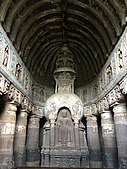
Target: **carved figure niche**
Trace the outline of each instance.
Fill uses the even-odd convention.
[[[74,126],[71,116],[70,111],[66,108],[61,108],[58,113],[58,117],[56,123],[56,147],[59,148],[63,148],[74,147]]]

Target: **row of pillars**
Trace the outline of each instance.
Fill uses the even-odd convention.
[[[20,109],[17,116],[17,106],[16,104],[8,101],[0,114],[0,168],[11,168],[15,166],[39,166],[40,160],[39,136],[39,126],[40,128],[39,122],[39,118],[32,116],[28,120],[28,111],[26,110]]]
[[[116,168],[121,166],[126,163],[126,169],[127,167],[127,115],[126,104],[124,103],[121,103],[114,105],[112,110],[104,111],[102,112],[100,116],[101,120],[101,124],[99,128],[96,116],[93,116],[87,117],[87,137],[89,150],[90,164],[90,168]]]
[[[0,115],[0,167],[12,168],[14,166],[40,166],[40,154],[41,154],[39,146],[39,118],[32,116],[27,121],[28,111],[24,110],[20,110],[17,116],[16,115],[17,109],[17,105],[13,103],[6,103],[5,107]],[[87,117],[87,140],[89,151],[89,162],[90,168],[117,168],[122,162],[127,161],[127,122],[127,118],[126,103],[121,103],[113,106],[113,111],[105,111],[101,113],[101,126],[99,129],[96,116]]]

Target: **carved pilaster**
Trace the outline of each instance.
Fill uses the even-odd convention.
[[[51,122],[51,141],[50,139],[51,143],[51,147],[54,148],[55,144],[55,119],[52,119]]]
[[[10,102],[7,102],[5,106],[5,108],[1,114],[0,121],[0,132],[1,130],[0,137],[0,142],[1,140],[0,149],[0,168],[4,168],[4,167],[9,169],[13,167],[14,167],[13,149],[14,136],[15,132],[16,116],[17,107],[14,103]]]
[[[52,132],[53,136],[52,134],[50,138],[51,131],[50,133],[50,124],[48,120],[43,127],[43,140],[42,144],[41,159],[41,167],[49,167],[49,163],[50,159],[49,161],[50,148],[50,144],[51,142],[51,147],[54,148],[54,142],[55,144],[54,140],[55,142],[54,137],[55,139],[54,131],[54,122],[56,121],[52,121],[52,123],[51,127],[53,127],[52,130],[53,128],[53,134]]]
[[[78,129],[79,121],[77,120],[75,120],[75,146],[78,151],[79,149],[79,127]]]
[[[101,113],[101,122],[102,132],[103,144],[104,162],[104,167],[109,168],[116,168],[117,166],[118,161],[117,156],[117,147],[116,142],[115,131],[114,127],[113,118],[111,112],[112,111],[105,111]]]
[[[28,126],[27,136],[26,147],[26,166],[39,166],[40,160],[40,156],[39,141],[39,121],[40,119],[35,116],[31,116],[29,119]]]
[[[90,167],[89,166],[89,155],[87,143],[86,139],[86,135],[85,126],[84,127],[83,123],[80,122],[79,127],[79,138],[80,142],[81,156],[81,162],[80,166],[86,168]]]
[[[26,160],[26,149],[25,145],[26,139],[26,133],[27,119],[28,111],[24,109],[21,109],[17,117],[16,130],[15,135],[14,148],[14,152],[15,166],[25,166]]]
[[[90,167],[93,168],[102,168],[102,151],[101,153],[100,143],[98,131],[97,119],[96,116],[91,116],[87,117],[87,134],[88,144],[90,160]]]
[[[127,148],[127,116],[126,103],[116,103],[113,107],[114,116],[114,120],[116,132],[117,143],[118,151],[118,155],[119,165],[120,165],[125,161],[127,161],[127,154],[126,156]]]

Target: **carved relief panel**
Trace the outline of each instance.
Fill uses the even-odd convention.
[[[2,65],[7,68],[9,63],[10,55],[10,47],[7,41],[5,40],[4,46],[3,47],[4,49],[2,59]]]
[[[3,50],[3,38],[4,40],[2,32],[0,30],[0,64],[2,62]]]
[[[63,109],[60,110],[58,114],[58,117],[56,123],[56,147],[58,147],[59,149],[59,147],[67,149],[65,148],[70,147],[74,147],[74,124],[71,118],[71,115],[68,109],[63,108]]]

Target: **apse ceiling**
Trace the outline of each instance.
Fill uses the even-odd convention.
[[[4,28],[16,49],[17,49],[22,59],[30,72],[37,81],[42,84],[49,85],[53,85],[53,72],[55,68],[55,64],[57,56],[57,52],[61,49],[63,43],[66,43],[72,52],[74,56],[74,61],[76,66],[77,76],[76,85],[82,85],[87,83],[95,78],[100,71],[102,67],[106,61],[114,46],[118,40],[125,27],[126,22],[127,10],[127,0],[0,0],[0,12],[1,22]]]

